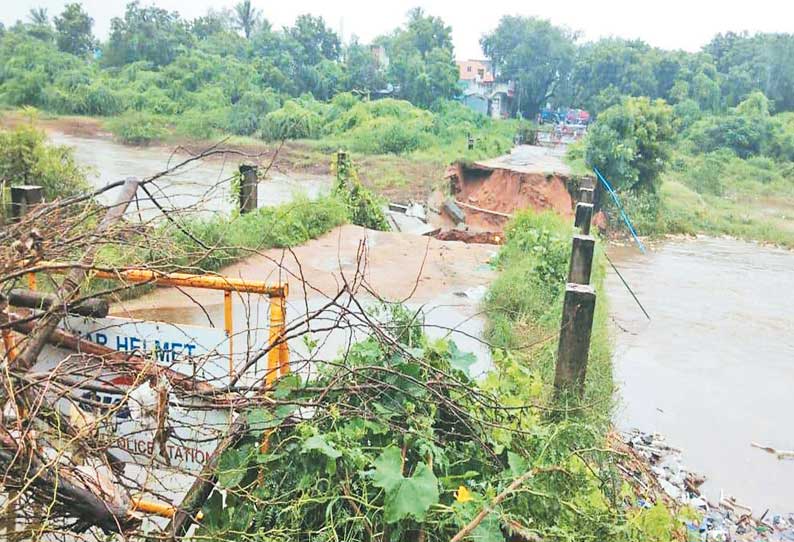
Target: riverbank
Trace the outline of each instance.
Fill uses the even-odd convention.
[[[330,149],[317,140],[289,140],[282,143],[268,143],[252,137],[236,136],[222,136],[212,139],[197,139],[171,134],[145,145],[128,145],[118,141],[107,127],[108,119],[80,116],[63,116],[37,112],[34,123],[56,140],[65,139],[79,142],[91,140],[128,149],[130,154],[152,154],[169,156],[179,149],[183,154],[199,152],[221,142],[223,148],[249,156],[248,160],[266,165],[273,162],[273,173],[284,175],[295,174],[308,177],[323,177],[331,175],[331,160],[334,149]],[[422,201],[443,176],[448,161],[439,156],[418,152],[408,156],[389,154],[374,155],[358,153],[353,154],[362,183],[388,199],[400,201]],[[25,122],[30,122],[30,117],[23,110],[0,111],[0,127],[12,127]],[[209,158],[206,163],[224,161],[224,157]]]
[[[768,510],[755,511],[732,496],[721,492],[718,500],[712,500],[703,496],[700,487],[705,479],[702,475],[690,470],[683,461],[686,452],[669,445],[664,436],[632,430],[616,436],[616,447],[633,460],[626,463],[621,470],[646,487],[657,487],[658,491],[665,494],[670,505],[684,507],[692,511],[692,516],[685,521],[687,542],[788,542],[794,539],[794,513],[784,514]],[[653,506],[643,499],[638,505],[648,508]]]
[[[664,183],[661,189],[665,229],[664,233],[695,235],[704,234],[717,236],[725,235],[745,240],[762,242],[768,244],[790,248],[794,248],[794,189],[786,188],[755,191],[751,189],[721,196],[698,193],[680,182],[669,180]]]
[[[541,404],[541,414],[535,414],[535,431],[544,442],[542,456],[561,458],[563,467],[571,472],[564,485],[534,490],[540,504],[533,520],[541,540],[556,538],[576,540],[685,540],[684,523],[678,519],[679,510],[671,504],[659,487],[643,487],[624,472],[633,456],[616,446],[611,423],[615,393],[608,326],[608,304],[604,289],[605,263],[599,242],[591,279],[598,295],[583,399],[577,404],[560,404],[553,398],[553,383],[562,303],[571,247],[572,221],[549,212],[538,214],[527,211],[517,214],[505,231],[506,239],[496,260],[498,276],[489,289],[485,303],[488,320],[487,338],[494,349],[495,372],[486,380],[486,386],[496,386],[506,406]]]

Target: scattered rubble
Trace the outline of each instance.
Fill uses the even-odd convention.
[[[672,504],[691,507],[699,513],[701,520],[687,522],[687,540],[693,542],[794,542],[794,513],[773,513],[768,510],[754,516],[752,509],[730,496],[721,495],[719,503],[711,502],[701,494],[699,488],[706,478],[687,469],[682,462],[682,451],[667,444],[663,436],[634,431],[621,434],[621,444],[630,455],[641,460],[645,465],[630,464],[620,469],[641,487],[649,489],[655,487],[663,492],[662,498]],[[637,506],[650,507],[650,499],[638,498]]]

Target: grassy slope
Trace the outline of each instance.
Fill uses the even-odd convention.
[[[524,212],[517,215],[507,230],[507,238],[497,260],[499,275],[490,288],[485,304],[489,323],[488,338],[495,347],[494,361],[499,370],[489,376],[484,385],[498,387],[506,406],[535,402],[551,408],[563,406],[552,399],[556,351],[573,228],[566,221],[549,212],[540,215]],[[616,465],[622,458],[608,452],[590,457],[589,481],[578,485],[572,482],[565,490],[554,488],[545,497],[552,501],[565,491],[576,512],[572,517],[560,512],[551,522],[560,540],[612,540],[616,541],[681,540],[683,535],[680,511],[672,511],[660,504],[648,509],[637,508],[637,496],[627,483],[621,481]],[[539,417],[540,431],[546,431],[548,454],[566,456],[584,444],[604,452],[609,447],[607,443],[614,403],[615,385],[613,380],[608,318],[608,303],[604,293],[605,263],[598,241],[592,281],[598,295],[589,358],[584,398],[574,410],[549,412]],[[535,509],[527,514],[539,523],[550,521]],[[570,438],[559,438],[571,429]]]
[[[489,322],[489,338],[493,345],[507,352],[533,371],[538,385],[538,397],[546,401],[550,399],[565,283],[567,274],[573,228],[563,219],[550,212],[537,215],[531,212],[523,212],[518,215],[506,232],[507,239],[498,259],[499,276],[490,288],[486,304]],[[601,295],[598,299],[591,348],[586,389],[586,402],[592,405],[591,414],[602,421],[608,421],[611,415],[613,387],[611,367],[611,354],[607,322],[607,300],[603,292],[605,262],[597,250],[592,282]]]
[[[662,212],[656,224],[645,228],[640,235],[687,234],[726,235],[742,239],[769,243],[794,249],[794,165],[776,162],[763,158],[740,159],[727,153],[711,157],[677,152],[662,177],[661,192]],[[582,155],[582,147],[566,154],[566,161],[576,174],[590,174]]]
[[[665,173],[661,190],[665,217],[665,231],[671,233],[697,234],[702,233],[733,236],[739,238],[771,243],[794,249],[794,182],[787,178],[782,165],[728,157],[716,177],[718,186],[704,187],[697,177],[707,174],[697,164],[702,158],[689,158],[683,171],[670,170]]]

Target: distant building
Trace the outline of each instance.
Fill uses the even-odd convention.
[[[459,84],[463,104],[484,115],[494,118],[506,118],[510,116],[512,101],[515,94],[515,86],[513,82],[503,83],[496,83],[491,63],[486,60],[471,60],[457,61],[459,72]]]
[[[466,60],[457,62],[459,70],[459,80],[462,81],[489,84],[494,82],[494,77],[490,62],[486,60]]]
[[[489,114],[490,101],[486,95],[476,91],[467,89],[462,91],[462,103],[471,109],[485,116]]]

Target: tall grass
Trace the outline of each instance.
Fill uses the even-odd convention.
[[[490,287],[485,304],[488,317],[488,338],[493,346],[520,365],[531,377],[527,389],[536,389],[538,398],[548,400],[551,394],[566,278],[570,259],[572,228],[564,219],[549,211],[539,214],[525,210],[515,217],[506,230],[506,241],[496,260],[499,276]],[[585,403],[593,407],[587,411],[602,428],[609,424],[614,387],[612,379],[610,348],[607,323],[607,302],[603,289],[605,263],[599,248],[594,262],[592,282],[598,293],[585,392]],[[505,359],[505,355],[497,357],[497,361]]]
[[[185,271],[195,273],[214,273],[244,258],[268,249],[294,247],[315,238],[348,221],[347,208],[337,197],[327,196],[313,200],[301,195],[289,203],[274,207],[265,207],[244,215],[234,214],[230,216],[194,217],[181,221],[178,226],[170,222],[147,232],[145,236],[123,244],[104,245],[97,256],[97,265],[124,267],[152,265],[163,271]],[[118,287],[116,282],[104,280],[93,280],[89,291],[99,292]],[[152,289],[145,286],[123,292],[121,297],[130,298]]]

